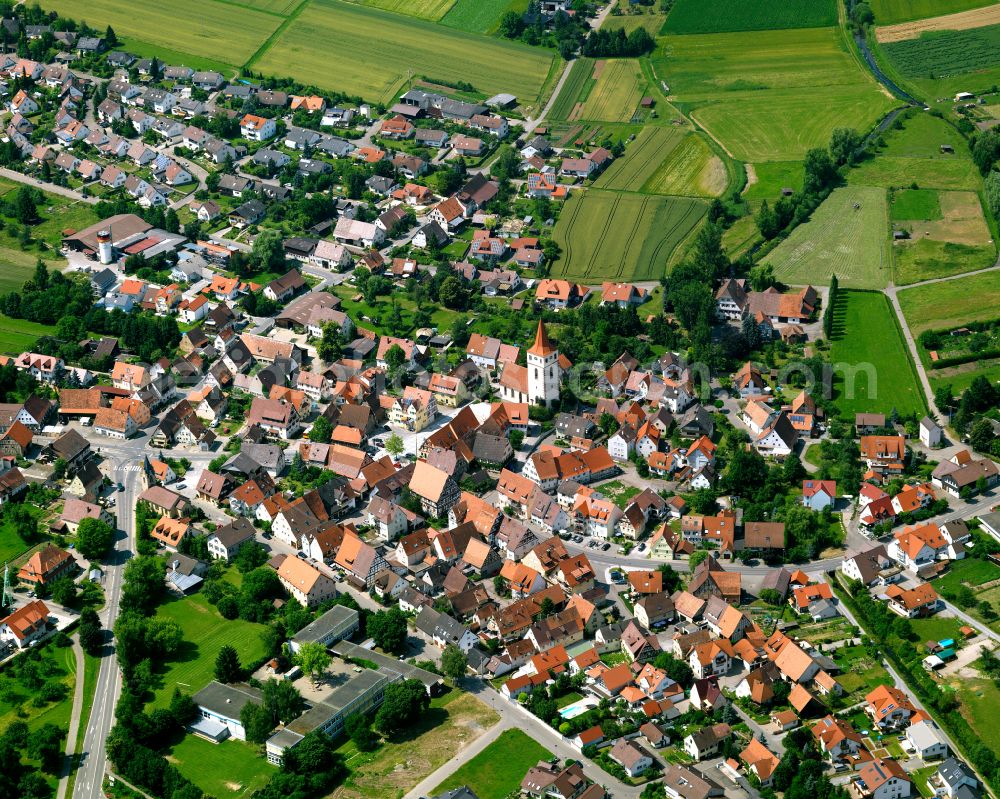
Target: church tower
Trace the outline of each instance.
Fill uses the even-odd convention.
[[[529,403],[550,406],[558,401],[560,396],[560,368],[558,364],[559,353],[548,337],[543,322],[539,320],[535,341],[527,353],[528,387],[528,395]]]

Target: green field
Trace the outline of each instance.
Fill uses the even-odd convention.
[[[691,109],[691,115],[737,159],[753,162],[800,159],[809,148],[827,145],[834,127],[851,127],[864,131],[894,104],[850,55],[842,35],[834,28],[670,36],[661,37],[652,61],[658,79],[669,84],[671,99]]]
[[[239,620],[226,620],[199,593],[189,597],[174,600],[163,605],[157,610],[157,617],[175,620],[184,632],[185,647],[180,658],[167,663],[160,688],[155,692],[154,705],[161,706],[168,704],[175,687],[191,695],[200,690],[213,679],[214,664],[219,651],[225,643],[236,647],[243,665],[249,665],[263,657],[266,653],[260,634],[265,629],[263,625]]]
[[[896,69],[906,78],[926,78],[931,75],[938,76],[966,75],[999,66],[1000,60],[997,49],[1000,44],[1000,24],[962,30],[947,30],[923,32],[918,38],[882,43],[881,48]]]
[[[942,219],[941,208],[937,191],[927,189],[904,189],[893,194],[890,206],[890,217],[892,221],[931,220]]]
[[[614,59],[596,63],[601,74],[576,113],[568,118],[612,122],[627,122],[631,120],[644,93],[645,81],[638,61],[634,59]]]
[[[671,254],[692,232],[707,211],[707,205],[702,201],[683,198],[670,198],[611,192],[591,189],[570,197],[553,231],[553,237],[562,249],[562,255],[552,268],[552,276],[572,278],[591,283],[598,283],[604,280],[656,280],[664,274]]]
[[[780,197],[783,189],[790,188],[794,191],[800,190],[804,179],[804,170],[802,162],[798,161],[775,161],[751,164],[756,181],[748,183],[743,195],[746,200],[751,203],[756,203],[766,199],[772,203]]]
[[[676,34],[693,34],[822,27],[837,25],[836,0],[791,0],[787,2],[775,2],[771,0],[677,0],[667,18],[662,32]]]
[[[977,246],[925,239],[919,241],[898,243],[894,248],[895,261],[893,273],[893,280],[896,285],[903,286],[925,280],[951,276],[988,267],[996,262],[996,249],[992,246]]]
[[[663,14],[635,14],[611,15],[606,18],[602,26],[602,30],[610,30],[623,29],[627,34],[640,27],[645,28],[652,36],[656,36],[661,30],[666,18]]]
[[[16,355],[26,351],[30,351],[34,344],[40,336],[54,334],[55,327],[20,319],[14,319],[0,314],[0,353]]]
[[[248,796],[265,785],[277,771],[257,750],[253,745],[234,739],[215,744],[189,733],[179,743],[172,747],[169,758],[185,776],[193,782],[208,795],[223,799],[227,797]]]
[[[76,676],[76,666],[72,647],[59,648],[50,642],[41,648],[38,663],[38,676],[45,682],[57,682],[65,686],[65,695],[62,700],[35,706],[34,701],[39,686],[15,675],[15,669],[7,668],[0,672],[0,729],[5,729],[12,721],[19,720],[26,722],[31,730],[35,730],[47,723],[55,724],[67,733],[71,714]]]
[[[434,21],[438,21],[448,13],[456,0],[350,0],[365,6],[370,6],[397,13]]]
[[[831,338],[830,359],[834,367],[834,401],[842,418],[853,418],[857,412],[880,412],[888,414],[894,408],[902,415],[916,414],[919,418],[926,413],[926,402],[907,348],[887,296],[878,292],[840,291],[834,311],[834,328]]]
[[[151,0],[135,0],[125,3],[120,0],[88,0],[85,5],[76,0],[44,0],[43,7],[66,17],[86,22],[101,31],[110,24],[118,36],[130,37],[184,53],[221,60],[236,66],[242,65],[277,29],[283,20],[273,14],[214,0],[173,0],[168,4]]]
[[[386,102],[398,93],[415,67],[422,74],[446,81],[466,81],[486,95],[502,91],[515,94],[522,105],[536,106],[555,57],[551,52],[514,42],[484,37],[444,27],[434,23],[335,0],[315,0],[287,27],[253,63],[254,70],[280,75],[288,75],[299,80]]]
[[[638,191],[651,178],[655,175],[660,165],[684,139],[685,131],[670,127],[647,126],[638,135],[635,140],[627,145],[624,155],[614,161],[597,180],[595,186],[604,189],[631,191]]]
[[[573,61],[570,72],[549,112],[549,118],[553,120],[564,120],[568,118],[582,94],[592,86],[593,82],[592,78],[594,59],[582,57]]]
[[[230,0],[240,5],[245,6],[257,10],[264,11],[282,15],[286,15],[292,11],[303,0]]]
[[[512,6],[522,6],[517,0],[485,0],[455,0],[454,4],[449,11],[441,20],[441,24],[454,28],[471,32],[486,33],[496,26],[501,16]]]
[[[701,134],[692,133],[685,137],[679,146],[673,148],[657,169],[640,188],[643,193],[704,197],[718,197],[725,191],[728,180],[726,169],[721,159],[714,153]]]
[[[736,260],[758,242],[761,238],[755,222],[752,216],[745,216],[735,221],[723,234],[723,247],[731,260]]]
[[[518,792],[523,775],[541,760],[549,760],[553,754],[519,729],[510,729],[505,731],[480,753],[465,763],[433,791],[433,795],[438,795],[450,789],[464,785],[469,787],[480,799],[503,799]]]
[[[764,258],[764,262],[774,267],[776,277],[789,284],[800,285],[808,283],[826,286],[832,274],[836,274],[842,286],[858,288],[882,288],[890,281],[892,261],[889,246],[885,190],[868,187],[843,187],[835,190],[812,215],[810,220],[794,229],[790,235]]]
[[[870,0],[870,5],[875,16],[877,25],[884,25],[939,16],[981,7],[994,4],[995,0]]]
[[[907,324],[914,336],[928,329],[941,329],[955,327],[966,323],[996,318],[1000,307],[1000,272],[989,272],[981,274],[923,286],[900,290],[898,296]]]

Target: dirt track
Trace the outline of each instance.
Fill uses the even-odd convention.
[[[1000,23],[1000,2],[998,4],[962,12],[926,19],[886,26],[876,27],[876,40],[881,43],[887,43],[918,38],[923,32],[943,30],[963,30],[977,28]]]

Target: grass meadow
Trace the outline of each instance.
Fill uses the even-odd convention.
[[[288,75],[302,81],[386,102],[392,98],[414,72],[447,81],[467,81],[485,95],[503,91],[515,94],[523,105],[536,105],[555,59],[553,54],[515,42],[483,37],[429,22],[335,0],[312,0],[303,12],[289,24],[252,65],[255,70],[280,75]],[[377,30],[377,41],[371,36]]]
[[[501,16],[509,9],[514,10],[519,9],[523,11],[527,6],[527,2],[513,0],[455,0],[454,4],[441,20],[441,24],[467,32],[486,33],[494,29],[497,25]]]
[[[627,34],[636,29],[641,27],[645,28],[650,35],[655,36],[659,34],[666,20],[666,16],[662,14],[642,13],[626,14],[616,16],[612,15],[607,17],[602,25],[602,29],[609,30],[623,29]]]
[[[878,25],[884,25],[939,16],[981,7],[994,4],[995,0],[870,0],[870,4]]]
[[[939,197],[936,191],[928,189],[904,189],[893,194],[890,204],[890,217],[892,221],[929,220],[941,219],[942,215]]]
[[[685,108],[735,158],[749,162],[798,160],[811,147],[826,146],[833,128],[845,126],[865,130],[892,106],[892,102],[852,58],[841,35],[833,28],[664,36],[652,58],[657,78],[670,86],[671,101]]]
[[[663,33],[680,34],[692,34],[825,27],[837,25],[837,13],[835,0],[795,0],[791,2],[774,2],[767,0],[756,2],[744,0],[677,0],[668,16],[663,28]]]
[[[890,281],[892,260],[889,245],[885,190],[871,187],[843,187],[835,190],[812,215],[809,221],[795,228],[790,235],[765,257],[764,262],[773,266],[776,277],[789,284],[798,285],[807,284],[826,285],[835,273],[842,286],[856,288],[884,288]]]
[[[234,739],[215,744],[189,733],[178,743],[172,747],[169,759],[186,776],[208,795],[220,799],[247,796],[262,788],[278,770],[267,763],[266,758],[261,756],[254,745]]]
[[[168,4],[151,0],[132,0],[128,4],[118,0],[90,0],[85,4],[72,0],[44,0],[43,7],[65,17],[83,21],[101,30],[110,24],[118,36],[132,38],[183,53],[215,59],[236,66],[245,63],[282,23],[280,16],[232,3],[217,2],[213,0],[173,0]]]
[[[794,191],[800,190],[804,180],[804,168],[801,161],[770,161],[751,164],[755,180],[748,183],[743,195],[748,202],[755,203],[766,200],[772,203],[781,196],[781,191],[786,188],[790,188]]]
[[[834,311],[834,328],[831,337],[830,358],[834,366],[834,401],[842,418],[852,419],[857,412],[882,412],[888,414],[894,408],[902,415],[915,414],[919,417],[926,413],[926,402],[907,348],[888,298],[880,292],[847,291],[840,292]],[[866,372],[867,368],[873,372],[870,377]]]
[[[562,249],[562,254],[551,270],[553,276],[572,278],[589,283],[598,283],[604,280],[656,280],[664,274],[669,260],[675,249],[690,235],[707,211],[707,204],[699,200],[613,192],[592,189],[570,196],[553,232],[553,237]]]
[[[971,322],[996,318],[1000,307],[1000,279],[995,271],[928,285],[899,290],[898,298],[909,328],[915,337],[926,329],[940,329],[954,327]]]
[[[502,799],[517,792],[524,774],[539,761],[550,759],[553,754],[519,729],[505,730],[493,743],[464,764],[433,791],[434,795],[439,795],[450,789],[466,785],[481,799]]]
[[[250,664],[267,654],[260,636],[264,625],[238,620],[226,621],[201,593],[188,597],[174,600],[160,606],[156,616],[176,621],[184,632],[184,646],[178,658],[165,664],[160,687],[155,693],[154,705],[160,707],[168,705],[175,687],[192,694],[200,690],[214,678],[214,664],[219,651],[226,643],[235,647],[244,666]]]

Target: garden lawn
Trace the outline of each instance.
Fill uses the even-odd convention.
[[[870,0],[871,7],[878,25],[885,25],[914,20],[934,17],[963,11],[994,4],[995,0]]]
[[[222,60],[234,66],[241,66],[273,34],[282,22],[282,17],[230,3],[213,0],[172,0],[169,4],[150,0],[87,0],[86,5],[74,0],[44,0],[43,7],[64,17],[86,22],[93,27],[103,31],[106,26],[111,25],[119,37],[131,38],[184,54]]]
[[[553,754],[519,729],[505,730],[493,743],[463,765],[433,791],[435,796],[453,788],[466,785],[481,799],[502,799],[517,792],[524,774],[541,760],[549,760]]]
[[[155,693],[153,704],[159,707],[168,706],[174,687],[190,694],[196,693],[214,679],[214,664],[219,651],[226,644],[235,647],[244,666],[251,665],[267,654],[260,636],[265,625],[239,620],[225,620],[201,593],[187,597],[170,601],[157,610],[157,617],[171,619],[177,622],[183,631],[185,643],[179,658],[165,663],[161,686]]]
[[[764,258],[764,262],[774,267],[776,278],[793,285],[828,285],[831,275],[836,274],[841,286],[857,288],[882,288],[889,282],[892,263],[889,247],[888,226],[885,190],[877,188],[848,186],[836,189],[813,213],[809,221],[796,227],[791,234]]]
[[[909,328],[915,337],[927,329],[939,329],[956,327],[969,322],[993,319],[997,317],[1000,306],[1000,277],[996,271],[907,289],[899,289],[898,298]]]
[[[872,658],[862,646],[850,646],[837,649],[833,656],[843,672],[836,677],[847,693],[856,693],[861,696],[880,685],[892,685],[893,681],[887,671],[876,658]]]
[[[918,649],[923,650],[924,643],[928,641],[939,641],[947,639],[952,639],[956,641],[961,641],[962,637],[958,630],[964,623],[957,619],[938,615],[933,617],[918,619],[910,619],[910,625],[917,637],[915,645]]]
[[[707,204],[701,200],[619,193],[590,189],[571,195],[553,231],[553,237],[562,249],[562,254],[551,270],[552,277],[567,277],[590,283],[599,283],[604,280],[655,280],[663,276],[672,254],[692,233],[707,211]]]
[[[888,414],[895,408],[903,417],[914,413],[921,418],[927,411],[925,398],[888,298],[879,292],[841,291],[834,309],[834,322],[831,340],[830,359],[834,367],[834,400],[842,418],[853,419],[857,412],[880,412]]]
[[[189,733],[173,747],[168,758],[183,774],[206,793],[219,799],[248,796],[265,785],[277,770],[250,744],[234,739],[215,744]]]
[[[661,37],[652,60],[657,79],[669,85],[671,102],[682,107],[737,159],[752,162],[802,159],[807,149],[828,145],[832,130],[840,126],[866,130],[894,104],[851,55],[845,40],[835,27],[790,30],[672,36]]]
[[[428,775],[448,761],[464,746],[477,739],[498,721],[499,715],[469,693],[453,690],[443,696],[432,699],[430,708],[413,727],[371,753],[360,753],[349,740],[342,744],[339,750],[350,772],[344,783],[333,792],[332,799],[399,799]],[[512,770],[519,782],[527,768],[520,771]]]
[[[483,37],[422,20],[336,0],[313,0],[253,61],[253,70],[289,76],[307,82],[388,103],[415,73],[437,80],[469,83],[486,96],[502,91],[514,93],[523,106],[533,107],[540,103],[543,87],[556,58],[551,52],[510,41]]]
[[[933,582],[939,593],[943,591],[954,591],[966,584],[975,591],[979,586],[1000,578],[1000,567],[990,561],[978,558],[968,557],[958,561],[951,561],[947,572]]]

